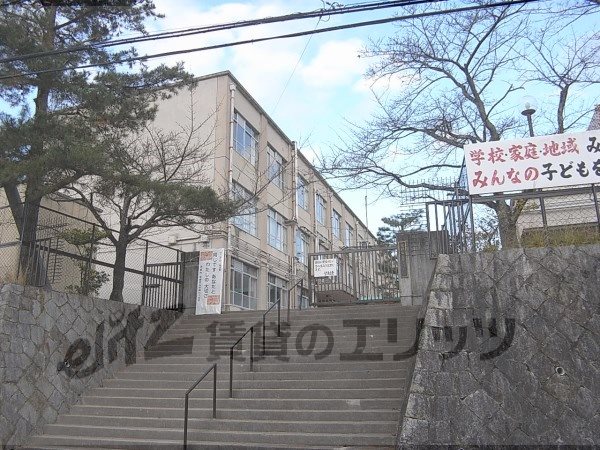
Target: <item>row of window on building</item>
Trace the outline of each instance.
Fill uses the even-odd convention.
[[[256,160],[258,141],[258,132],[236,111],[235,115],[234,150],[252,164],[256,165]],[[256,236],[256,202],[253,198],[253,194],[235,182],[233,187],[235,199],[248,201],[243,209],[241,215],[234,220],[234,224],[239,228],[251,234]],[[270,181],[281,189],[285,189],[285,169],[286,161],[276,150],[269,146],[267,150],[268,160],[268,177]],[[269,243],[274,247],[285,252],[286,237],[284,224],[285,220],[277,212],[269,210]],[[298,206],[307,211],[309,210],[309,183],[301,176],[297,176],[296,198]],[[317,222],[322,225],[326,225],[326,219],[327,211],[325,198],[317,192],[315,198],[315,217]],[[331,218],[332,237],[342,240],[342,215],[334,209]],[[354,228],[349,224],[345,224],[343,240],[345,246],[356,245]],[[297,247],[301,245],[302,235],[297,238]]]
[[[236,152],[253,165],[255,166],[257,161],[258,133],[240,114],[236,112],[234,118],[234,132],[233,147]],[[283,190],[285,187],[285,181],[284,172],[286,162],[282,155],[269,145],[267,149],[268,163],[267,175],[269,180]]]
[[[285,253],[287,250],[288,229],[286,225],[286,219],[279,213],[270,207],[267,212],[267,241],[270,246]],[[254,236],[257,236],[257,211],[256,202],[252,200],[248,200],[248,204],[243,207],[240,215],[234,217],[232,220],[233,225],[242,230]],[[310,250],[310,243],[309,236],[299,229],[297,229],[295,239],[295,255],[299,261],[305,264],[307,263],[307,256]],[[332,231],[334,237],[340,238],[341,228],[341,215],[334,210],[332,216]],[[355,245],[354,228],[346,223],[344,241],[345,246]],[[240,185],[234,184],[237,188],[237,191],[244,190]]]
[[[259,293],[258,289],[259,269],[240,260],[232,259],[230,280],[231,302],[234,305],[241,308],[254,310],[258,307],[257,303]],[[282,308],[286,308],[289,300],[289,290],[287,281],[273,274],[269,273],[267,282],[268,300],[267,308],[280,300]],[[308,289],[298,289],[294,307],[306,308],[308,305]]]

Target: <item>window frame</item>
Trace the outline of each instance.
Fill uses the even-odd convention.
[[[306,179],[299,175],[298,174],[297,178],[296,199],[298,204],[302,209],[307,210],[309,209],[309,198],[308,183]]]
[[[332,233],[336,238],[340,239],[341,235],[341,227],[342,219],[341,214],[340,214],[334,209],[333,208],[332,215]]]
[[[237,228],[245,232],[254,236],[257,236],[257,210],[256,199],[254,195],[240,184],[234,181],[232,185],[232,200],[243,200],[247,201],[247,205],[243,206],[241,209],[242,214],[234,216],[230,219],[232,224]]]
[[[233,147],[236,152],[254,166],[256,165],[256,160],[258,144],[258,139],[259,133],[238,111],[234,111],[234,130],[232,139],[233,141]],[[238,132],[243,138],[243,142],[238,141]]]
[[[308,263],[308,255],[310,247],[310,239],[307,234],[298,229],[296,230],[295,245],[295,256],[300,263],[307,265]]]
[[[259,269],[241,260],[232,258],[230,277],[230,291],[231,295],[230,300],[231,304],[243,309],[252,310],[256,310],[257,306]],[[240,275],[238,277],[241,281],[241,286],[236,288],[236,275]],[[242,299],[238,304],[235,299]],[[246,292],[244,286],[248,287]],[[241,268],[241,271],[236,269]]]
[[[286,280],[278,276],[269,272],[267,285],[268,289],[268,307],[272,306],[278,299],[282,299],[280,303],[281,308],[287,307],[288,300],[287,280]]]
[[[267,173],[269,181],[274,184],[282,190],[285,188],[285,174],[284,170],[286,161],[281,154],[270,145],[269,144],[267,150],[268,160],[268,164]]]
[[[270,246],[280,251],[285,252],[287,251],[287,228],[285,224],[286,219],[279,213],[270,207],[268,211],[267,241]]]
[[[315,195],[315,215],[316,221],[322,225],[325,225],[326,207],[326,200],[321,194],[317,193]]]
[[[346,222],[345,235],[344,243],[346,247],[350,247],[352,244],[352,239],[354,236],[354,229],[350,224]]]

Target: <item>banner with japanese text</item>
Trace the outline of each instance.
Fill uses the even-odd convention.
[[[203,314],[220,314],[222,305],[223,276],[225,251],[222,249],[216,249],[212,250],[204,250],[199,252],[198,277],[196,304],[196,315]]]
[[[469,144],[464,147],[470,194],[483,194],[531,189],[600,183],[600,129],[583,132],[532,137],[518,139]]]

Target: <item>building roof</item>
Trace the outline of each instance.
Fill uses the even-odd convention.
[[[256,109],[267,119],[269,123],[284,139],[290,145],[295,147],[295,141],[292,141],[281,129],[263,108],[242,85],[229,70],[223,71],[198,77],[194,79],[200,81],[225,76],[229,77],[236,86],[236,89],[241,92]],[[338,201],[344,205],[348,210],[352,211],[356,219],[365,230],[370,234],[372,238],[376,239],[376,237],[356,214],[339,195],[331,185],[326,180],[308,159],[302,154],[301,150],[299,150],[298,155],[303,162],[312,170],[323,184],[334,194]]]
[[[594,113],[591,120],[587,130],[595,130],[600,129],[600,104],[597,104],[595,108]]]

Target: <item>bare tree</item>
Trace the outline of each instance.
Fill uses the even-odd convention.
[[[389,101],[379,97],[379,112],[365,125],[353,124],[350,140],[334,149],[320,164],[322,171],[330,176],[345,180],[349,187],[375,186],[395,197],[400,189],[421,189],[454,192],[455,185],[437,182],[435,177],[458,174],[463,157],[463,145],[470,143],[495,141],[525,134],[526,126],[519,109],[519,101],[526,88],[543,85],[559,89],[554,126],[546,122],[542,124],[545,130],[562,132],[580,124],[584,115],[592,109],[592,105],[581,105],[571,101],[572,91],[587,86],[599,79],[598,48],[598,33],[587,36],[577,25],[590,14],[597,13],[597,6],[582,2],[573,6],[568,14],[538,9],[530,5],[514,5],[420,18],[401,23],[397,33],[385,41],[373,43],[364,55],[375,60],[367,76],[374,78],[396,77],[403,82],[404,89]],[[496,212],[503,246],[518,246],[516,224],[525,203],[497,200],[486,203]],[[558,34],[551,36],[547,22],[552,20],[552,30]]]

